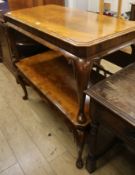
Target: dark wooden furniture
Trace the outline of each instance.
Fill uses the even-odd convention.
[[[3,15],[7,12],[14,10],[22,9],[25,8],[29,8],[35,6],[46,4],[55,4],[64,5],[64,0],[47,0],[49,1],[43,0],[7,0],[2,3],[0,3],[0,43],[0,61],[4,61],[3,62],[10,71],[14,73],[14,69],[13,68],[11,59],[12,55],[12,50],[10,49],[10,45],[8,37],[9,37],[8,34],[7,30],[8,30],[7,26],[5,25],[5,21],[3,17]],[[22,34],[15,32],[15,37],[17,49],[18,49],[19,59],[32,55],[45,51],[47,48],[31,39]]]
[[[3,35],[3,31],[0,27],[0,62],[2,62],[2,45],[1,47],[2,37],[1,36]],[[0,3],[0,9],[1,13],[4,11],[6,12],[8,7],[7,6],[7,2],[2,2],[4,3]],[[1,17],[2,13],[0,16],[0,19]]]
[[[63,6],[65,5],[65,1],[63,0],[8,0],[8,4],[9,8],[10,11],[15,10],[22,9],[27,7],[28,8],[35,6],[44,5],[50,4],[54,4],[63,5]]]
[[[131,3],[131,7],[130,20],[135,20],[135,4],[133,3]]]
[[[0,45],[0,62],[2,62],[2,50]]]
[[[6,66],[10,71],[14,73],[14,71],[11,59],[12,55],[12,51],[10,47],[10,43],[9,39],[8,32],[7,33],[8,28],[5,24],[5,21],[3,16],[5,13],[15,9],[14,6],[15,5],[19,8],[21,8],[21,6],[22,0],[20,4],[18,3],[21,1],[10,0],[8,1],[3,1],[3,3],[0,3],[0,40],[1,56],[1,60]],[[15,37],[16,42],[15,44],[17,48],[19,56],[19,60],[20,59],[24,57],[39,53],[40,52],[44,51],[48,48],[46,48],[40,44],[22,34],[21,34],[18,32],[16,32],[15,35],[16,39]],[[22,8],[24,7],[29,7],[28,4],[24,3],[23,4]],[[11,8],[11,4],[13,5]]]
[[[108,55],[104,56],[103,59],[104,59],[122,68],[123,68],[132,63],[135,61],[135,46],[133,45],[129,46],[131,47],[131,53],[128,53],[124,51],[120,50]],[[130,51],[130,48],[129,49]]]
[[[91,85],[92,79],[92,70],[93,64],[103,56],[129,44],[134,43],[135,37],[135,23],[119,19],[111,18],[107,16],[101,16],[97,14],[76,10],[54,5],[49,5],[45,6],[42,6],[15,11],[5,14],[6,25],[10,28],[9,33],[13,57],[17,59],[14,36],[14,31],[18,31],[58,53],[59,53],[70,62],[73,69],[72,79],[66,74],[69,73],[71,75],[65,66],[65,60],[64,63],[64,68],[62,68],[63,59],[59,59],[43,64],[48,65],[45,70],[39,66],[37,70],[36,65],[40,65],[35,60],[39,60],[39,56],[35,56],[31,59],[34,60],[34,67],[33,65],[29,67],[26,60],[16,64],[17,68],[17,80],[22,86],[25,92],[24,98],[27,98],[27,93],[25,85],[30,84],[42,95],[51,101],[66,117],[75,128],[77,128],[74,132],[79,143],[79,150],[77,162],[77,166],[81,168],[82,166],[82,152],[86,135],[87,126],[90,124],[90,119],[88,119],[85,105],[87,100],[84,91]],[[58,82],[56,87],[52,83],[56,82],[56,78]],[[48,57],[48,53],[44,54],[44,58]],[[53,59],[54,53],[49,58]],[[35,82],[34,77],[39,77]],[[47,74],[51,76],[45,79]],[[39,86],[43,83],[43,87]],[[28,70],[32,71],[30,74]],[[68,95],[66,94],[71,94],[74,96]],[[46,88],[47,84],[49,88]],[[36,75],[34,74],[36,70]],[[60,87],[64,86],[64,88]]]
[[[44,2],[44,4],[55,4],[64,6],[65,4],[65,0],[43,0]]]
[[[90,144],[89,142],[90,147],[86,165],[87,169],[90,173],[94,171],[96,167],[96,153],[97,155],[96,148],[101,145],[96,144],[97,142],[98,128],[101,123],[105,125],[106,127],[114,132],[116,136],[129,145],[135,150],[135,95],[134,97],[135,91],[135,87],[134,89],[135,81],[135,62],[127,67],[106,79],[98,83],[89,89],[86,93],[91,97],[90,104],[90,118],[92,119],[90,135]]]

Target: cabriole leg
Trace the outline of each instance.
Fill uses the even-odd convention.
[[[86,117],[84,113],[84,109],[85,97],[84,90],[86,90],[88,85],[89,80],[91,71],[93,65],[93,61],[88,60],[84,59],[79,59],[79,58],[75,60],[73,60],[73,64],[75,77],[77,83],[77,87],[78,91],[77,92],[79,105],[78,116],[78,123],[82,124],[86,122]]]
[[[19,74],[17,77],[17,80],[16,80],[21,86],[24,92],[24,96],[22,98],[25,100],[29,99],[28,98],[28,93],[26,87],[26,85],[23,79]]]
[[[77,129],[76,134],[75,138],[76,136],[76,141],[78,149],[78,156],[76,162],[76,167],[80,169],[83,168],[84,163],[83,162],[82,156],[83,152],[86,139],[86,134],[88,133],[84,130],[78,130]]]

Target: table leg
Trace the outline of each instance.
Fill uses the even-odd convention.
[[[96,116],[94,116],[94,118],[92,120],[90,133],[89,144],[90,142],[89,147],[90,145],[89,151],[86,162],[86,168],[90,174],[91,173],[94,172],[96,168],[96,151],[97,139],[99,124],[96,120]]]
[[[16,47],[15,34],[16,36],[15,30],[12,29],[7,27],[8,28],[6,28],[9,41],[9,43],[11,51],[11,60],[14,73],[16,80],[16,82],[20,84],[24,92],[24,94],[23,99],[26,100],[28,99],[28,94],[26,86],[27,85],[25,81],[23,79],[18,73],[17,69],[16,64],[19,60],[20,56],[18,51]]]
[[[1,45],[2,41],[1,39],[3,34],[2,31],[2,27],[0,25],[0,62],[2,62],[2,49]]]
[[[24,96],[22,98],[25,100],[29,99],[28,98],[28,94],[25,81],[24,81],[22,77],[18,74],[16,78],[17,84],[18,82],[21,86],[24,92]]]
[[[18,61],[20,57],[19,53],[16,47],[16,42],[15,38],[17,37],[15,37],[16,33],[15,30],[11,29],[13,28],[7,27],[6,27],[8,38],[10,40],[8,40],[11,51],[11,55],[12,53],[11,58],[11,60],[14,67],[14,63]]]
[[[87,132],[89,131],[85,130],[81,130],[77,129],[75,132],[75,136],[78,149],[78,156],[76,162],[76,167],[80,169],[82,168],[84,164],[83,161],[82,156],[84,148],[84,147],[86,140]]]
[[[97,110],[98,106],[98,104],[97,106],[92,98],[91,97],[90,105],[91,111],[90,109],[91,122],[91,126],[88,139],[89,145],[89,150],[88,155],[86,161],[86,168],[90,174],[91,173],[94,172],[96,168],[96,158],[97,152],[96,154],[97,147],[96,149],[97,145],[97,139],[98,133],[99,123],[98,119],[99,121],[99,114]]]
[[[1,44],[0,47],[0,62],[2,62],[2,53]]]
[[[75,60],[73,60],[73,64],[75,77],[77,84],[77,92],[79,105],[78,116],[78,121],[81,125],[82,124],[86,122],[86,117],[84,113],[84,107],[86,94],[85,96],[84,91],[85,89],[86,91],[90,77],[90,75],[93,64],[94,61],[83,59],[79,59],[79,58]]]
[[[131,55],[132,53],[132,58],[135,59],[135,44],[132,44],[131,47],[132,51]]]

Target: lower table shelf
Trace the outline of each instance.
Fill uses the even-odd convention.
[[[77,86],[75,81],[74,76],[73,70],[71,64],[69,64],[66,58],[61,55],[61,54],[54,51],[48,51],[43,53],[26,58],[16,63],[16,65],[20,73],[44,96],[60,110],[75,126],[80,125],[77,121],[78,106],[77,91]],[[83,126],[87,125],[90,121],[90,119],[88,115],[89,109],[88,105],[88,101],[86,101],[85,108],[85,114],[87,117],[87,122],[84,124],[80,124]],[[96,73],[93,72],[92,77],[93,75],[96,80]]]
[[[85,114],[87,118],[87,122],[83,124],[79,124],[77,121],[77,116],[79,108],[79,106],[77,96],[77,85],[74,77],[74,73],[72,67],[72,66],[65,57],[61,55],[61,54],[54,51],[48,51],[43,53],[26,58],[16,63],[17,72],[17,76],[21,78],[21,81],[19,81],[25,91],[25,82],[29,84],[31,86],[43,97],[49,101],[60,110],[65,117],[70,123],[73,127],[74,128],[71,128],[74,134],[79,148],[77,161],[76,164],[79,169],[83,166],[82,157],[82,153],[87,133],[89,126],[91,120],[89,116],[89,99],[85,98],[87,99],[85,103]],[[94,71],[93,71],[90,78],[91,78],[92,82],[98,81],[104,77]]]
[[[74,125],[80,125],[77,121],[78,103],[77,96],[77,92],[76,94],[77,89],[76,82],[75,83],[72,67],[65,58],[58,53],[57,53],[53,51],[50,51],[30,57],[24,59],[15,64],[16,65],[20,73],[22,73],[25,78],[35,87],[52,103],[67,117]],[[85,108],[86,116],[88,113],[88,107]],[[86,123],[84,125],[88,124],[89,122],[89,118]]]

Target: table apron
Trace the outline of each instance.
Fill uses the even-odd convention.
[[[65,56],[74,59],[93,59],[98,57],[102,57],[108,54],[112,53],[125,47],[135,43],[135,31],[125,34],[121,36],[117,36],[117,37],[106,40],[99,43],[92,44],[87,46],[76,46],[66,42],[54,37],[32,28],[28,27],[24,28],[23,25],[18,27],[17,25],[11,22],[6,22],[6,25],[11,28],[23,34],[44,45],[48,47],[53,50],[60,52]]]

